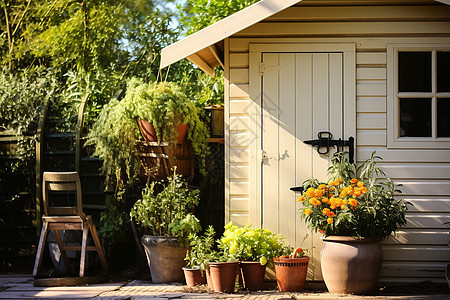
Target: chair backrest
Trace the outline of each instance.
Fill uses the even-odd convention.
[[[49,216],[70,215],[77,215],[85,219],[85,216],[82,209],[82,193],[80,180],[79,176],[77,172],[43,172],[43,206],[45,215]],[[74,191],[76,196],[76,206],[58,206],[52,205],[49,200],[49,191]]]

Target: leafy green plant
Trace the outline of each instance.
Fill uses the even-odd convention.
[[[305,191],[298,201],[303,203],[303,216],[313,229],[321,231],[327,235],[336,235],[372,238],[386,238],[399,227],[406,224],[406,204],[399,200],[394,198],[395,185],[390,178],[379,179],[386,176],[376,162],[382,158],[375,155],[375,151],[359,168],[349,162],[348,153],[337,153],[333,159],[328,171],[330,179],[327,183],[323,183],[314,178],[307,180],[303,183]]]
[[[238,260],[259,261],[261,265],[272,264],[273,257],[286,255],[292,252],[292,248],[284,244],[284,238],[282,235],[273,233],[269,230],[260,228],[252,229],[251,226],[239,227],[230,222],[225,226],[225,230],[223,235],[219,241],[219,248],[222,250],[225,257],[230,260]]]
[[[191,190],[183,180],[181,176],[177,174],[175,169],[172,176],[167,178],[167,183],[154,181],[144,188],[142,192],[142,198],[137,201],[131,210],[130,215],[131,219],[136,221],[138,225],[147,229],[150,235],[159,236],[167,236],[178,237],[180,242],[185,244],[189,235],[197,232],[201,230],[200,222],[190,211],[194,206],[198,204],[198,190]],[[162,186],[163,190],[157,194],[155,188],[158,185]]]
[[[215,235],[215,231],[211,224],[202,236],[200,236],[195,233],[189,235],[188,238],[190,242],[190,248],[187,253],[185,258],[188,267],[198,267],[202,272],[206,269],[209,262],[213,262],[218,260],[218,254],[215,250],[215,241],[214,239]]]

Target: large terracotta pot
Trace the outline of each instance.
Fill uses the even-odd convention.
[[[240,262],[223,262],[219,263],[210,263],[208,264],[213,285],[214,291],[224,293],[234,293],[236,278],[239,267]]]
[[[321,267],[324,280],[327,287],[330,293],[347,294],[365,294],[369,293],[375,288],[381,268],[383,256],[383,252],[378,239],[360,239],[352,237],[340,236],[330,236],[324,238],[321,253]]]
[[[309,257],[294,258],[282,257],[275,257],[274,260],[276,278],[279,290],[283,292],[298,292],[302,291],[305,284],[306,279],[309,260]],[[293,256],[295,257],[295,253]]]
[[[199,286],[197,285],[205,284],[206,282],[204,274],[203,275],[201,271],[198,267],[196,268],[183,267],[183,270],[187,286],[190,287]]]
[[[262,289],[264,284],[264,274],[265,276],[266,265],[261,265],[260,262],[254,261],[241,261],[240,265],[243,284],[243,287],[249,290],[256,291]]]
[[[156,236],[144,235],[141,240],[145,250],[150,269],[153,284],[154,283],[184,282],[184,276],[182,268],[186,265],[184,259],[188,249],[179,246],[177,238],[161,236]]]

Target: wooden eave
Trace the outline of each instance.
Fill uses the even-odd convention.
[[[303,0],[262,0],[222,20],[162,49],[161,56],[160,70],[184,58],[186,58],[197,66],[210,76],[214,76],[214,68],[219,65],[224,66],[224,39],[229,37],[269,17],[277,13],[302,1]],[[450,0],[434,0],[447,5],[450,5]]]

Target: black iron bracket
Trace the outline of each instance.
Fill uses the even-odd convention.
[[[345,146],[349,146],[349,162],[352,163],[354,162],[354,139],[351,135],[348,140],[343,140],[339,138],[338,140],[332,140],[333,136],[331,132],[323,131],[318,133],[318,139],[314,140],[308,140],[303,142],[306,144],[312,145],[313,147],[317,147],[317,152],[321,155],[327,154],[332,147],[336,147],[337,152],[342,152]]]

